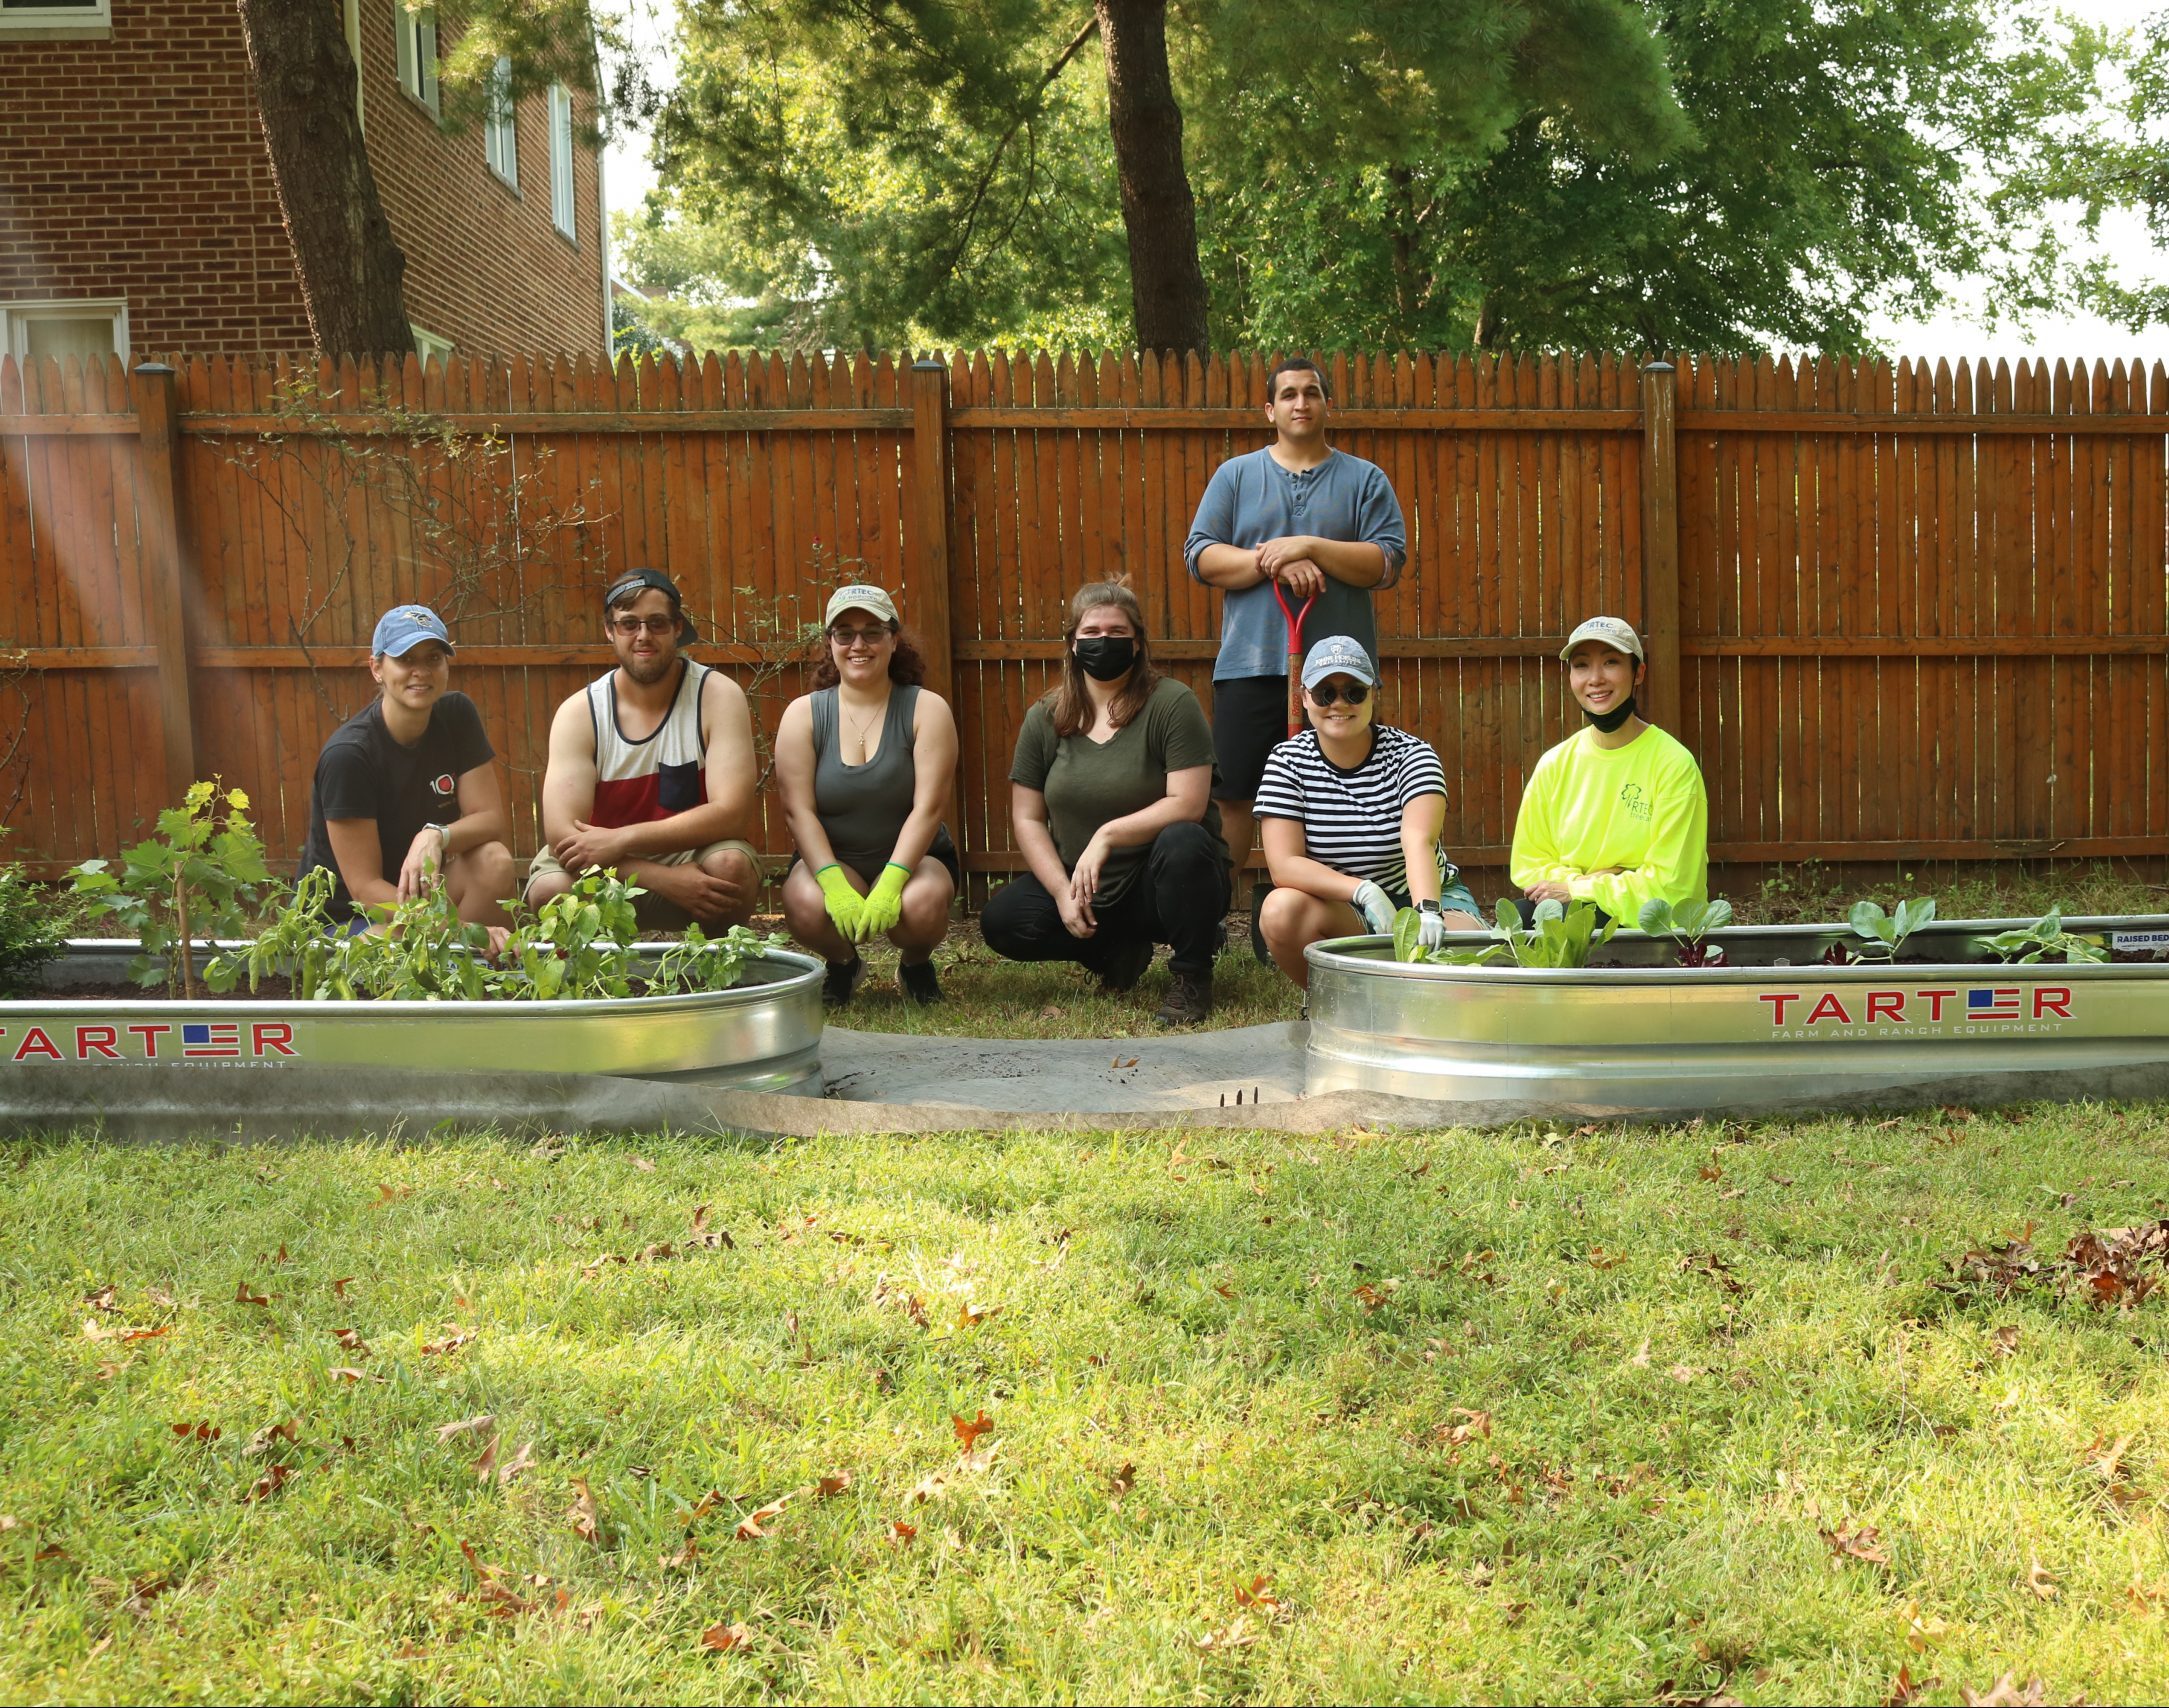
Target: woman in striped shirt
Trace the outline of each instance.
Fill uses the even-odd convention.
[[[1299,986],[1308,988],[1307,944],[1327,938],[1390,931],[1396,911],[1414,905],[1423,914],[1423,946],[1438,947],[1448,930],[1483,930],[1476,902],[1443,852],[1441,837],[1446,802],[1443,771],[1435,750],[1408,732],[1374,722],[1377,673],[1362,645],[1348,637],[1328,637],[1311,650],[1302,672],[1304,699],[1312,728],[1278,745],[1267,759],[1255,809],[1274,886],[1262,906],[1260,926],[1277,966]]]

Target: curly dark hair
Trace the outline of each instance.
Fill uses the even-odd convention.
[[[896,641],[887,669],[891,684],[917,686],[924,684],[926,669],[923,657],[899,624],[892,623],[888,626]],[[825,629],[818,640],[818,652],[811,671],[810,686],[815,691],[835,686],[840,682],[840,672],[835,662]]]

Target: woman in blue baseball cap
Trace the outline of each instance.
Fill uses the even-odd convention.
[[[1421,913],[1423,946],[1436,948],[1449,930],[1482,930],[1478,906],[1441,844],[1446,804],[1444,773],[1435,749],[1407,731],[1376,721],[1377,670],[1363,645],[1349,636],[1322,639],[1306,656],[1301,678],[1310,728],[1275,747],[1266,761],[1254,807],[1274,886],[1262,902],[1259,928],[1276,965],[1299,986],[1308,988],[1307,945],[1327,938],[1390,931],[1397,911],[1414,905]]]
[[[454,649],[443,621],[424,605],[401,605],[386,613],[374,628],[369,666],[379,694],[334,732],[321,751],[313,779],[309,828],[298,873],[322,867],[334,874],[333,915],[358,927],[371,917],[364,909],[389,908],[442,881],[462,920],[495,928],[509,925],[504,905],[516,891],[516,873],[508,845],[508,820],[491,746],[472,700],[447,688]]]

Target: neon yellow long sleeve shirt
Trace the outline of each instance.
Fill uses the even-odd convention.
[[[1545,753],[1528,779],[1514,831],[1509,867],[1514,884],[1523,888],[1538,882],[1565,882],[1574,898],[1590,900],[1626,927],[1634,927],[1644,902],[1660,897],[1674,904],[1707,900],[1707,799],[1698,763],[1683,745],[1663,730],[1650,725],[1626,747],[1608,750],[1596,746],[1593,730],[1586,728]]]

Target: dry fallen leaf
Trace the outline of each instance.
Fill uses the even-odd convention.
[[[1682,1363],[1676,1363],[1669,1367],[1667,1373],[1673,1380],[1682,1384],[1691,1383],[1701,1372],[1698,1368]]]
[[[813,1497],[817,1500],[829,1498],[842,1492],[851,1486],[852,1479],[849,1472],[839,1472],[819,1478],[812,1488]]]
[[[493,1433],[473,1466],[473,1472],[478,1483],[487,1483],[495,1470],[500,1437]]]
[[[485,1429],[495,1422],[494,1414],[480,1414],[473,1417],[439,1426],[436,1432],[437,1440],[442,1444],[456,1436]]]
[[[283,1463],[274,1463],[267,1467],[265,1474],[255,1482],[247,1493],[241,1497],[240,1504],[251,1504],[268,1498],[280,1490],[293,1474],[293,1468]]]
[[[574,1498],[567,1515],[572,1521],[572,1529],[581,1539],[592,1543],[599,1540],[599,1518],[597,1506],[585,1478],[575,1478],[573,1484]]]
[[[386,1378],[373,1375],[352,1367],[332,1367],[328,1373],[333,1380],[354,1383],[366,1381],[386,1385]]]
[[[2059,1593],[2054,1577],[2041,1563],[2036,1554],[2030,1557],[2026,1586],[2034,1596],[2043,1601],[2053,1601]]]
[[[222,1435],[222,1430],[206,1421],[192,1424],[184,1421],[175,1423],[170,1426],[175,1436],[184,1439],[193,1439],[206,1443],[218,1440]]]
[[[655,1165],[647,1159],[634,1154],[630,1159],[633,1166],[642,1172],[649,1173],[655,1172]]]
[[[445,1336],[437,1340],[424,1343],[420,1350],[424,1357],[454,1352],[473,1340],[477,1331],[471,1328],[462,1329],[455,1323],[447,1323]]]
[[[343,1299],[346,1295],[347,1288],[357,1278],[353,1276],[345,1276],[336,1279],[331,1283],[335,1296]]]
[[[679,1549],[675,1554],[664,1554],[659,1556],[659,1562],[665,1570],[689,1570],[696,1562],[699,1551],[697,1538],[688,1530]]]
[[[145,1286],[144,1291],[145,1296],[150,1303],[161,1308],[170,1309],[177,1308],[177,1302],[174,1297],[163,1289],[155,1286]]]
[[[378,1190],[378,1197],[375,1201],[376,1208],[411,1196],[413,1188],[409,1186],[395,1186],[380,1183]]]
[[[1877,1564],[1889,1564],[1889,1557],[1881,1547],[1879,1527],[1862,1526],[1854,1529],[1821,1529],[1819,1533],[1835,1554]]]
[[[272,1295],[253,1293],[245,1280],[237,1283],[235,1302],[258,1307],[267,1307],[272,1301]]]
[[[1991,1341],[1997,1356],[2009,1356],[2017,1350],[2020,1340],[2020,1329],[2017,1324],[2002,1326],[1994,1330],[1991,1336]]]
[[[2029,1678],[2023,1687],[2016,1684],[2014,1673],[2006,1672],[1984,1693],[1978,1693],[1960,1686],[1960,1701],[1969,1708],[2033,1708],[2046,1702],[2046,1688],[2043,1680],[2037,1676]]]
[[[282,1423],[264,1426],[255,1433],[244,1450],[244,1457],[258,1456],[269,1450],[276,1441],[283,1440],[290,1445],[298,1441],[298,1420],[290,1419]]]
[[[965,1302],[959,1309],[955,1326],[960,1329],[971,1327],[1000,1311],[1001,1307],[984,1307]]]
[[[1492,1432],[1492,1413],[1456,1406],[1447,1413],[1449,1420],[1458,1418],[1464,1421],[1457,1423],[1449,1422],[1434,1427],[1433,1436],[1442,1446],[1457,1447],[1479,1437],[1488,1438]]]
[[[918,1535],[917,1527],[901,1520],[892,1520],[889,1526],[889,1536],[893,1545],[907,1544]]]
[[[1905,1612],[1906,1622],[1905,1641],[1916,1653],[1925,1651],[1930,1645],[1939,1641],[1949,1633],[1951,1626],[1939,1618],[1923,1614],[1915,1602],[1909,1602]]]
[[[974,1420],[968,1421],[958,1414],[952,1414],[953,1430],[965,1453],[969,1453],[980,1435],[987,1433],[994,1428],[993,1422],[981,1408]]]
[[[754,1637],[749,1628],[741,1623],[719,1622],[704,1630],[699,1644],[703,1650],[720,1653],[727,1653],[750,1644]]]
[[[119,1311],[117,1284],[108,1283],[83,1296],[83,1303],[93,1309],[110,1313]]]
[[[534,1442],[530,1439],[522,1445],[513,1459],[498,1469],[497,1481],[501,1487],[508,1486],[521,1475],[535,1466],[536,1462],[534,1455]]]
[[[1270,1579],[1268,1574],[1256,1574],[1247,1590],[1238,1583],[1233,1593],[1239,1606],[1256,1609],[1269,1618],[1279,1610],[1281,1604],[1268,1588]]]
[[[1121,1468],[1108,1478],[1108,1490],[1110,1501],[1118,1503],[1135,1488],[1136,1468],[1134,1462],[1125,1462]]]
[[[788,1493],[773,1502],[759,1508],[738,1523],[735,1533],[738,1540],[756,1540],[764,1538],[767,1534],[765,1526],[780,1516],[792,1497]]]
[[[1941,1682],[1933,1677],[1915,1682],[1908,1667],[1902,1665],[1889,1694],[1884,1701],[1883,1708],[1909,1708],[1928,1690]]]
[[[1258,1634],[1250,1630],[1247,1615],[1238,1615],[1229,1625],[1218,1631],[1208,1632],[1195,1639],[1196,1648],[1206,1653],[1223,1652],[1259,1641]]]

